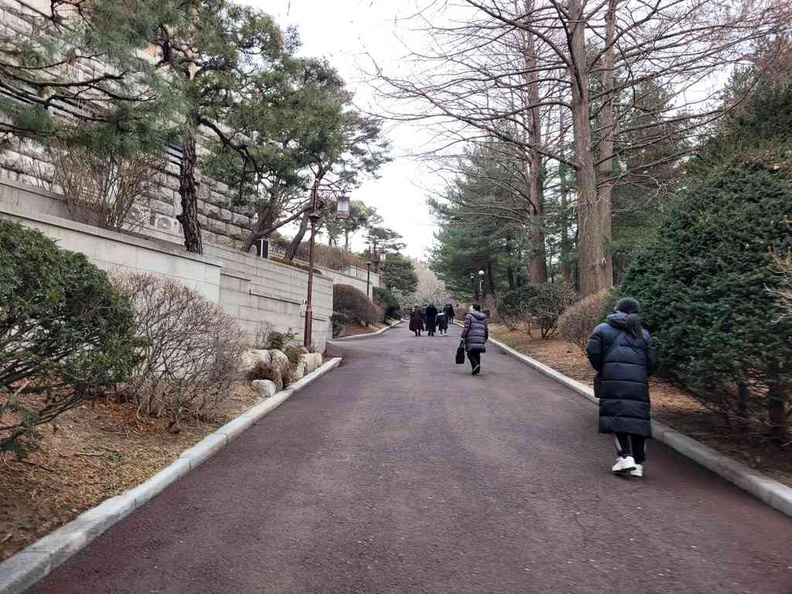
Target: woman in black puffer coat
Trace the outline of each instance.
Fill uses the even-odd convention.
[[[472,375],[478,375],[481,370],[481,362],[480,358],[482,353],[486,352],[486,343],[488,339],[488,326],[486,314],[482,313],[480,305],[474,304],[470,312],[466,315],[464,327],[460,335],[465,347],[472,370]]]
[[[594,382],[595,395],[599,400],[599,433],[614,434],[619,457],[612,469],[615,473],[633,476],[643,476],[643,465],[645,458],[645,441],[652,436],[648,378],[656,369],[656,349],[649,332],[641,327],[638,315],[639,305],[637,300],[630,298],[621,298],[617,304],[615,313],[608,316],[606,322],[596,327],[588,342],[587,353],[590,363],[597,372]]]

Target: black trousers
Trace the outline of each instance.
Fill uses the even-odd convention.
[[[477,352],[468,351],[468,358],[471,365],[471,369],[473,369],[480,364],[481,352],[475,351]]]
[[[621,457],[632,456],[637,464],[643,464],[646,458],[646,439],[644,436],[625,433],[614,433],[617,451]]]

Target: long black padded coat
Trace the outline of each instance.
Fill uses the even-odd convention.
[[[486,348],[485,344],[488,339],[488,327],[486,314],[475,310],[466,314],[464,328],[460,336],[465,342],[465,349],[469,352],[486,352]]]
[[[594,383],[595,395],[599,400],[599,433],[625,433],[651,437],[651,417],[648,378],[656,369],[656,349],[649,332],[644,329],[642,337],[636,338],[627,328],[627,313],[617,312],[608,316],[606,322],[597,326],[590,337],[586,351],[591,364],[597,372]]]

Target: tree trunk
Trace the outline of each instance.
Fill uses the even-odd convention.
[[[601,78],[604,95],[600,121],[602,138],[600,144],[599,184],[598,189],[598,206],[600,221],[600,229],[604,244],[609,243],[612,233],[612,199],[614,164],[614,148],[616,133],[616,122],[613,103],[614,99],[614,51],[612,46],[615,33],[615,20],[617,0],[609,0],[608,10],[606,14],[606,50],[603,57],[603,69]],[[611,249],[605,244],[604,247],[608,270],[602,271],[604,285],[599,288],[610,288],[613,284],[613,270]]]
[[[529,183],[529,200],[532,212],[531,223],[532,228],[529,267],[529,276],[531,284],[542,284],[547,282],[547,260],[545,240],[544,201],[544,160],[539,151],[542,141],[540,110],[536,106],[540,103],[538,74],[536,70],[538,63],[534,34],[523,30],[523,56],[526,71],[527,93],[525,100],[527,111]],[[532,15],[534,11],[534,0],[525,0],[526,15]]]
[[[610,257],[604,248],[602,222],[597,199],[597,187],[590,118],[591,109],[588,88],[589,69],[587,65],[586,44],[584,36],[585,15],[580,0],[569,0],[570,51],[572,66],[570,74],[572,91],[572,108],[575,151],[578,222],[578,268],[580,291],[583,296],[587,296],[612,286],[612,265]]]
[[[492,263],[490,260],[487,265],[487,276],[490,290],[490,294],[493,298],[496,297],[495,281]]]
[[[294,259],[308,228],[309,220],[309,214],[307,211],[303,216],[298,230],[287,249],[285,255],[285,259],[290,261]]]
[[[778,361],[772,361],[769,367],[768,373],[767,410],[770,429],[770,435],[773,442],[777,444],[785,444],[790,440],[789,425],[787,415],[790,387],[789,383],[783,381],[780,372],[780,365]]]
[[[192,131],[184,140],[182,148],[182,157],[180,167],[180,185],[179,190],[181,201],[181,213],[176,217],[182,226],[185,246],[188,252],[202,254],[203,250],[200,225],[198,218],[198,193],[195,175],[197,160],[195,131]]]
[[[559,167],[560,197],[560,230],[561,234],[560,241],[560,253],[562,281],[566,283],[573,283],[571,264],[571,244],[569,234],[569,223],[568,210],[569,206],[568,195],[569,186],[566,174],[566,165],[560,162]],[[561,157],[565,159],[565,140],[567,131],[563,122],[563,111],[559,108],[560,148]]]

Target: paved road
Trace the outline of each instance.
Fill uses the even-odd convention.
[[[468,367],[453,365],[454,337],[416,339],[402,327],[370,340],[344,343],[344,365],[276,410],[223,451],[123,521],[30,591],[42,594],[209,594],[340,593],[525,594],[792,593],[792,521],[660,444],[652,443],[646,479],[621,479],[608,474],[614,457],[610,440],[596,434],[595,408],[582,398],[495,350],[485,355],[483,376],[471,378]]]

